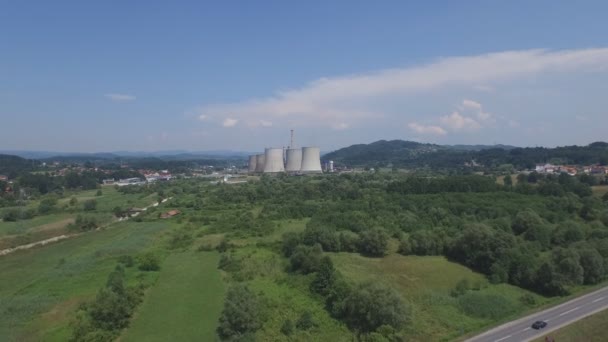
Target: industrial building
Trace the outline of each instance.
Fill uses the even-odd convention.
[[[264,154],[250,155],[248,161],[248,173],[261,173],[274,174],[286,172],[293,174],[316,173],[322,173],[320,157],[320,147],[308,147],[296,148],[294,144],[293,133],[293,129],[291,132],[291,144],[287,149],[281,148],[266,148]]]

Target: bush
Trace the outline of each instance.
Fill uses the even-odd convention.
[[[102,196],[102,191],[100,188],[98,191],[97,189],[96,196]]]
[[[365,231],[360,234],[359,252],[364,255],[377,257],[381,257],[385,255],[387,251],[388,247],[388,243],[389,235],[382,229],[376,228],[369,230]]]
[[[97,205],[97,201],[94,199],[89,199],[91,200],[86,200],[83,205],[83,209],[86,211],[93,211],[95,210]]]
[[[468,279],[464,278],[463,279],[459,281],[455,287],[451,290],[450,295],[453,297],[457,297],[463,295],[468,291],[470,290],[470,285]]]
[[[153,253],[149,252],[139,256],[138,261],[139,265],[138,268],[143,271],[158,271],[160,268],[160,261],[158,257]]]
[[[228,289],[223,310],[220,317],[217,332],[221,339],[226,340],[238,339],[248,334],[254,333],[261,327],[263,320],[263,312],[261,303],[257,295],[250,290],[246,285],[241,284],[237,284]]]
[[[290,265],[291,271],[298,271],[304,274],[315,272],[318,270],[321,263],[322,253],[323,252],[321,246],[317,244],[318,245],[312,246],[298,245],[293,253],[290,258]]]
[[[305,311],[299,318],[296,323],[296,325],[297,329],[302,330],[307,330],[312,328],[316,326],[316,324],[313,319],[313,317],[310,311]]]
[[[295,329],[294,326],[293,322],[289,319],[286,319],[281,327],[281,333],[282,333],[287,336],[288,336],[292,335]]]
[[[388,325],[396,329],[402,328],[407,322],[410,316],[410,310],[408,306],[398,294],[394,290],[379,283],[366,282],[353,289],[350,293],[339,306],[341,310],[338,313],[351,329],[357,330],[361,332],[372,332],[384,325]]]

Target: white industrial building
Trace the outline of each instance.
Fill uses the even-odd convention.
[[[255,171],[256,173],[260,173],[264,171],[265,161],[265,154],[259,154],[257,155],[256,156],[256,164]]]
[[[301,170],[302,160],[302,149],[298,148],[290,148],[286,150],[286,165],[285,169],[286,171],[291,173],[298,172]]]
[[[301,167],[300,172],[305,173],[321,173],[322,171],[320,159],[320,147],[302,147],[302,156]]]
[[[248,161],[248,171],[249,173],[253,173],[256,171],[257,161],[257,155],[250,155]]]
[[[276,173],[285,172],[284,162],[283,155],[283,148],[265,148],[265,161],[263,173]]]

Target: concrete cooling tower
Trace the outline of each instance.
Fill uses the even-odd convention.
[[[260,173],[264,171],[265,161],[265,154],[260,154],[256,155],[256,163],[255,172]]]
[[[256,171],[257,157],[256,155],[250,155],[248,161],[248,172],[251,173],[255,172]]]
[[[263,171],[265,173],[273,173],[284,172],[283,149],[281,148],[266,148],[265,153],[265,163]]]
[[[320,160],[320,151],[319,147],[302,147],[302,151],[301,172],[306,173],[316,173],[316,172],[320,173],[322,172]]]
[[[297,148],[286,149],[286,160],[287,158],[285,170],[288,172],[298,172],[301,170],[302,160],[302,149]]]

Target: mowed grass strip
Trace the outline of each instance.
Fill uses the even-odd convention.
[[[552,337],[555,341],[564,342],[577,342],[581,341],[590,342],[604,342],[608,340],[608,325],[605,323],[608,322],[608,310],[604,310],[581,320],[552,332],[548,333],[542,337],[535,340],[535,342],[544,342],[546,336]]]
[[[217,265],[219,260],[219,254],[215,252],[188,252],[170,255],[163,263],[160,276],[156,285],[149,292],[138,310],[130,328],[126,330],[120,340],[124,342],[131,341],[216,341],[216,328],[223,305],[225,290]]]

